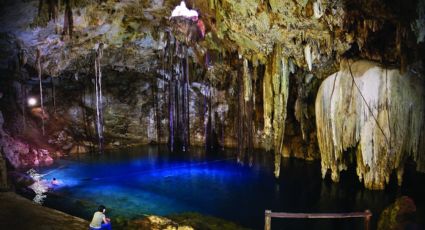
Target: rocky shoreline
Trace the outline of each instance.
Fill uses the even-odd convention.
[[[86,229],[89,224],[88,221],[59,211],[42,206],[32,202],[12,192],[2,192],[0,195],[0,229],[17,229],[15,230],[23,229],[44,230],[48,229],[63,230],[74,230]]]

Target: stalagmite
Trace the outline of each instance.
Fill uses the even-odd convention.
[[[401,184],[405,161],[410,157],[417,163],[417,170],[425,172],[425,120],[423,115],[425,111],[425,90],[421,79],[411,73],[401,75],[397,69],[384,69],[375,63],[364,61],[346,61],[341,64],[341,70],[327,78],[321,85],[317,95],[315,107],[316,111],[317,136],[321,154],[322,176],[326,175],[327,171],[331,169],[331,178],[335,181],[339,181],[339,171],[347,169],[349,164],[353,164],[346,152],[349,149],[355,148],[357,170],[357,175],[368,189],[383,189],[388,182],[392,172],[396,171],[398,183]]]

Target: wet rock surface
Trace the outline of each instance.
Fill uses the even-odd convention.
[[[0,225],[1,229],[40,229],[38,230],[53,229],[74,230],[88,229],[89,223],[88,221],[69,215],[62,212],[38,205],[15,194],[10,192],[0,192]]]
[[[404,196],[399,198],[391,205],[384,210],[381,214],[379,218],[378,226],[378,230],[388,230],[409,229],[423,229],[419,225],[415,224],[415,218],[416,206],[413,200],[406,196]]]

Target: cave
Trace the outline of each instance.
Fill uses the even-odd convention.
[[[419,0],[155,0],[0,0],[0,229],[165,229],[425,229],[425,0]]]

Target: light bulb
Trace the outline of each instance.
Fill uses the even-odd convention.
[[[32,97],[28,98],[28,105],[31,106],[35,106],[37,103],[37,99],[35,98]]]

